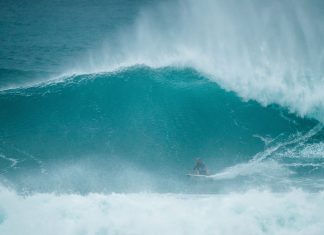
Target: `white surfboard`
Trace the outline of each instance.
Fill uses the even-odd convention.
[[[186,174],[186,176],[196,178],[209,178],[209,175],[205,175],[193,174]]]

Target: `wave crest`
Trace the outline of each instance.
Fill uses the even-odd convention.
[[[93,52],[93,56],[73,72],[91,72],[110,71],[117,68],[131,66],[137,64],[144,64],[152,67],[175,66],[190,66],[206,74],[224,88],[235,91],[242,97],[246,99],[254,99],[265,105],[275,103],[288,107],[291,111],[316,118],[323,122],[324,112],[324,84],[323,80],[324,50],[323,42],[324,34],[322,27],[323,17],[319,11],[324,8],[320,1],[272,1],[267,3],[253,0],[248,2],[228,1],[207,1],[199,2],[192,0],[188,1],[179,1],[175,3],[162,4],[154,9],[146,9],[139,16],[133,27],[122,29],[116,43],[111,41],[99,52]]]

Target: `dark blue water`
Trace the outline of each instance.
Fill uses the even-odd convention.
[[[134,67],[120,72],[95,75],[83,75],[71,77],[61,82],[47,85],[3,91],[0,96],[0,103],[3,108],[0,118],[2,124],[1,131],[1,152],[4,157],[1,162],[8,163],[9,158],[17,159],[17,164],[11,169],[4,168],[3,176],[14,179],[15,183],[41,190],[54,190],[58,182],[52,178],[61,168],[73,166],[80,167],[81,172],[70,172],[71,176],[65,179],[71,181],[65,190],[80,190],[85,192],[95,190],[128,190],[123,181],[113,176],[125,174],[130,167],[156,177],[157,190],[176,191],[189,190],[172,184],[174,180],[185,181],[184,174],[190,171],[196,158],[201,156],[208,164],[211,172],[215,173],[225,168],[249,161],[257,154],[277,145],[281,147],[266,157],[271,159],[276,158],[276,154],[284,154],[277,161],[290,162],[290,156],[284,151],[296,151],[296,158],[300,156],[299,144],[301,149],[311,146],[321,145],[323,134],[320,123],[315,120],[299,117],[276,105],[263,107],[255,101],[243,102],[235,93],[227,92],[194,70],[169,68],[153,69],[146,67]],[[302,165],[288,167],[302,176],[322,174],[322,170],[309,164],[313,163],[322,164],[320,156],[304,160],[305,155],[294,161]],[[44,175],[41,180],[26,181],[25,174]],[[98,173],[107,177],[93,182]],[[309,137],[308,134],[315,126],[315,131]],[[132,188],[137,186],[136,180]],[[110,182],[105,181],[111,176]]]
[[[242,2],[232,1],[133,1],[89,1],[11,1],[0,1],[0,199],[0,234],[54,234],[51,226],[59,227],[60,234],[211,234],[270,234],[322,234],[322,219],[324,176],[324,122],[323,41],[324,37],[322,1],[270,1],[266,3],[255,0]],[[207,164],[209,177],[193,178],[188,177],[198,156]]]
[[[0,64],[2,69],[14,69],[26,71],[30,70],[52,72],[59,72],[66,67],[66,63],[71,64],[77,59],[91,50],[99,46],[103,40],[114,37],[114,32],[132,23],[141,9],[153,4],[154,1],[141,0],[139,1],[129,1],[125,0],[121,1],[114,0],[106,1],[102,0],[92,1],[88,0],[76,1],[62,1],[58,0],[50,1],[20,1],[10,0],[10,1],[0,1],[0,34],[2,39],[0,43]]]
[[[298,58],[294,63],[299,63],[307,69],[315,68],[308,75],[314,77],[308,81],[299,74],[287,73],[292,79],[286,88],[286,77],[270,78],[282,75],[276,63],[262,83],[249,81],[246,64],[241,66],[241,84],[227,67],[232,64],[232,70],[238,70],[232,58],[225,67],[219,67],[218,58],[204,55],[211,60],[203,65],[187,56],[190,66],[179,65],[179,51],[170,56],[166,43],[170,43],[171,48],[178,44],[184,33],[188,40],[183,42],[183,48],[195,37],[200,38],[203,51],[206,39],[215,41],[207,47],[220,54],[219,42],[225,36],[232,36],[218,24],[217,18],[210,21],[215,23],[206,32],[205,15],[197,15],[201,9],[208,7],[222,10],[223,24],[232,29],[238,23],[242,27],[254,17],[234,23],[238,15],[250,12],[261,17],[260,22],[268,23],[267,14],[272,14],[272,9],[292,7],[294,11],[286,11],[288,19],[281,19],[285,30],[292,33],[291,43],[306,47],[309,36],[297,30],[309,21],[302,21],[297,16],[314,14],[314,29],[306,28],[311,33],[321,35],[320,28],[315,27],[321,18],[321,2],[293,4],[274,2],[268,6],[255,1],[236,10],[230,10],[234,2],[205,3],[199,7],[194,3],[179,2],[175,4],[150,1],[77,1],[1,2],[1,34],[5,36],[1,41],[0,76],[1,93],[0,98],[1,110],[0,121],[2,177],[20,188],[29,188],[35,190],[55,191],[57,183],[61,185],[59,190],[67,190],[87,192],[102,190],[115,191],[137,191],[144,188],[127,176],[129,168],[152,176],[155,189],[159,191],[187,191],[192,187],[182,176],[192,168],[195,158],[202,157],[208,164],[212,174],[226,170],[234,171],[224,178],[242,178],[249,185],[251,179],[239,171],[250,171],[247,169],[233,170],[232,166],[253,162],[260,157],[260,162],[271,160],[269,171],[274,167],[275,177],[291,179],[306,177],[307,182],[322,176],[322,142],[320,81],[317,77],[317,68]],[[81,172],[70,172],[67,185],[60,183],[62,175],[54,177],[59,168],[77,166]],[[178,25],[187,28],[187,23],[192,21],[201,24],[195,36],[186,31],[173,34]],[[253,22],[254,34],[240,36],[242,40],[259,40],[259,25]],[[276,25],[271,25],[270,32],[262,40],[271,39],[273,32],[284,34]],[[274,51],[285,45],[285,38],[280,42],[270,45]],[[252,60],[260,53],[253,48],[247,59]],[[71,74],[65,71],[81,71],[80,66],[86,70],[95,72]],[[215,62],[215,68],[223,69],[222,75],[217,71],[210,68],[209,62]],[[306,84],[299,96],[298,79]],[[42,180],[26,180],[26,175],[37,177],[42,176]],[[112,178],[111,182],[103,182],[98,175]],[[232,52],[222,50],[223,56],[228,59]],[[264,70],[264,65],[255,63],[255,69]],[[292,48],[285,52],[299,54],[299,50]],[[254,41],[266,50],[267,45],[261,41]],[[242,99],[242,96],[255,97],[257,101]],[[292,65],[284,61],[284,66],[290,71]],[[82,173],[87,165],[91,166],[86,175]],[[187,14],[192,14],[190,20],[182,20]],[[282,188],[281,184],[277,185],[274,180],[270,180],[275,187]],[[212,36],[217,30],[225,35]],[[268,60],[280,57],[269,54]],[[123,68],[111,72],[118,64]],[[252,172],[254,186],[254,178],[260,174]],[[312,55],[313,48],[308,48],[308,54]],[[236,60],[240,61],[240,55],[235,53]],[[156,45],[160,45],[160,52],[155,50]],[[196,46],[190,49],[197,54]],[[141,64],[146,62],[154,69]],[[283,88],[276,89],[276,82]],[[304,13],[299,12],[301,7],[305,8]],[[237,47],[235,41],[229,46]],[[173,181],[179,181],[182,186],[177,185]],[[207,192],[216,187],[207,187]],[[297,99],[292,98],[297,93]]]

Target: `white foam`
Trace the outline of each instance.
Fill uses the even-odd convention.
[[[251,235],[256,234],[299,235],[304,234],[321,235],[324,231],[324,219],[323,215],[324,203],[324,192],[310,193],[298,190],[284,193],[274,193],[267,191],[260,191],[254,190],[243,193],[236,193],[213,195],[150,194],[91,194],[84,196],[72,194],[57,195],[53,194],[36,194],[28,196],[19,196],[14,192],[1,187],[0,194],[0,234],[15,235],[58,235],[78,235],[82,234],[93,235],[108,235],[121,234],[125,235],[166,234],[203,234],[224,235],[231,234]]]
[[[323,20],[323,16],[317,12],[317,7],[314,2],[304,1],[273,1],[269,2],[251,1],[247,3],[243,1],[208,0],[204,1],[186,0],[162,4],[155,9],[144,9],[132,27],[121,29],[120,35],[117,42],[109,43],[103,48],[94,52],[84,63],[80,63],[80,67],[72,69],[74,73],[83,73],[109,71],[122,67],[143,64],[153,67],[174,66],[191,66],[202,72],[219,83],[223,87],[236,92],[245,99],[254,99],[265,105],[272,103],[278,103],[301,115],[309,115],[324,122],[324,44],[324,32],[321,28]]]
[[[15,158],[8,157],[0,153],[0,158],[1,158],[6,161],[10,162],[10,165],[8,167],[2,168],[0,170],[0,174],[2,174],[6,173],[9,169],[14,168],[15,168],[19,161],[17,160],[19,159],[13,159]]]
[[[41,86],[63,81],[72,74],[84,74],[114,71],[131,66],[144,64],[153,68],[168,66],[186,66],[193,67],[215,81],[224,88],[235,92],[245,99],[254,99],[265,105],[276,103],[288,108],[302,116],[307,115],[324,123],[324,43],[324,32],[321,27],[324,17],[320,12],[316,2],[302,1],[283,1],[277,0],[266,2],[252,0],[247,3],[243,1],[225,0],[212,1],[179,0],[164,3],[153,9],[144,9],[132,26],[120,29],[119,36],[114,36],[118,41],[108,41],[105,46],[92,52],[86,59],[79,62],[79,66],[69,66],[64,74],[51,78],[46,82],[24,85],[28,86]]]
[[[324,144],[322,141],[321,143],[309,144],[308,144],[300,151],[298,155],[299,157],[308,158],[313,158],[318,159],[316,158],[324,159]],[[295,157],[297,155],[296,153]]]
[[[263,180],[268,180],[269,178],[284,179],[288,176],[293,173],[292,171],[276,162],[277,161],[270,160],[259,162],[261,161],[252,161],[254,160],[244,163],[237,164],[233,166],[226,168],[220,172],[215,174],[208,177],[216,180],[233,179],[238,177],[247,176],[259,177]]]
[[[322,131],[323,127],[324,126],[320,123],[316,125],[311,129],[305,133],[304,134],[298,133],[295,135],[290,136],[287,140],[276,142],[271,146],[269,146],[263,151],[258,153],[253,157],[252,161],[261,161],[266,159],[270,156],[273,156],[279,153],[279,154],[284,156],[288,156],[288,152],[292,152],[293,151],[299,146],[304,146],[307,141],[317,134]],[[295,147],[286,149],[287,145],[288,147],[290,145],[295,145]],[[280,150],[284,149],[284,151]]]
[[[227,167],[220,172],[208,177],[216,180],[233,179],[238,177],[251,176],[255,176],[264,179],[272,178],[276,180],[281,180],[285,179],[294,172],[287,167],[310,166],[315,167],[324,166],[324,161],[317,161],[316,163],[310,162],[301,162],[286,164],[281,162],[287,158],[295,158],[298,160],[303,160],[307,159],[311,160],[315,159],[319,160],[323,160],[323,151],[324,147],[323,143],[318,143],[306,144],[307,141],[323,130],[323,124],[318,124],[303,134],[299,133],[291,136],[287,139],[283,140],[278,140],[280,136],[270,140],[258,135],[253,135],[254,137],[259,138],[265,143],[265,149],[262,151],[254,155],[250,161],[243,163],[239,163],[233,166]]]

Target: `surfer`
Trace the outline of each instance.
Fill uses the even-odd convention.
[[[196,173],[194,174],[201,175],[207,175],[207,168],[203,161],[199,158],[197,158],[196,161],[196,163],[193,169],[193,171]]]

